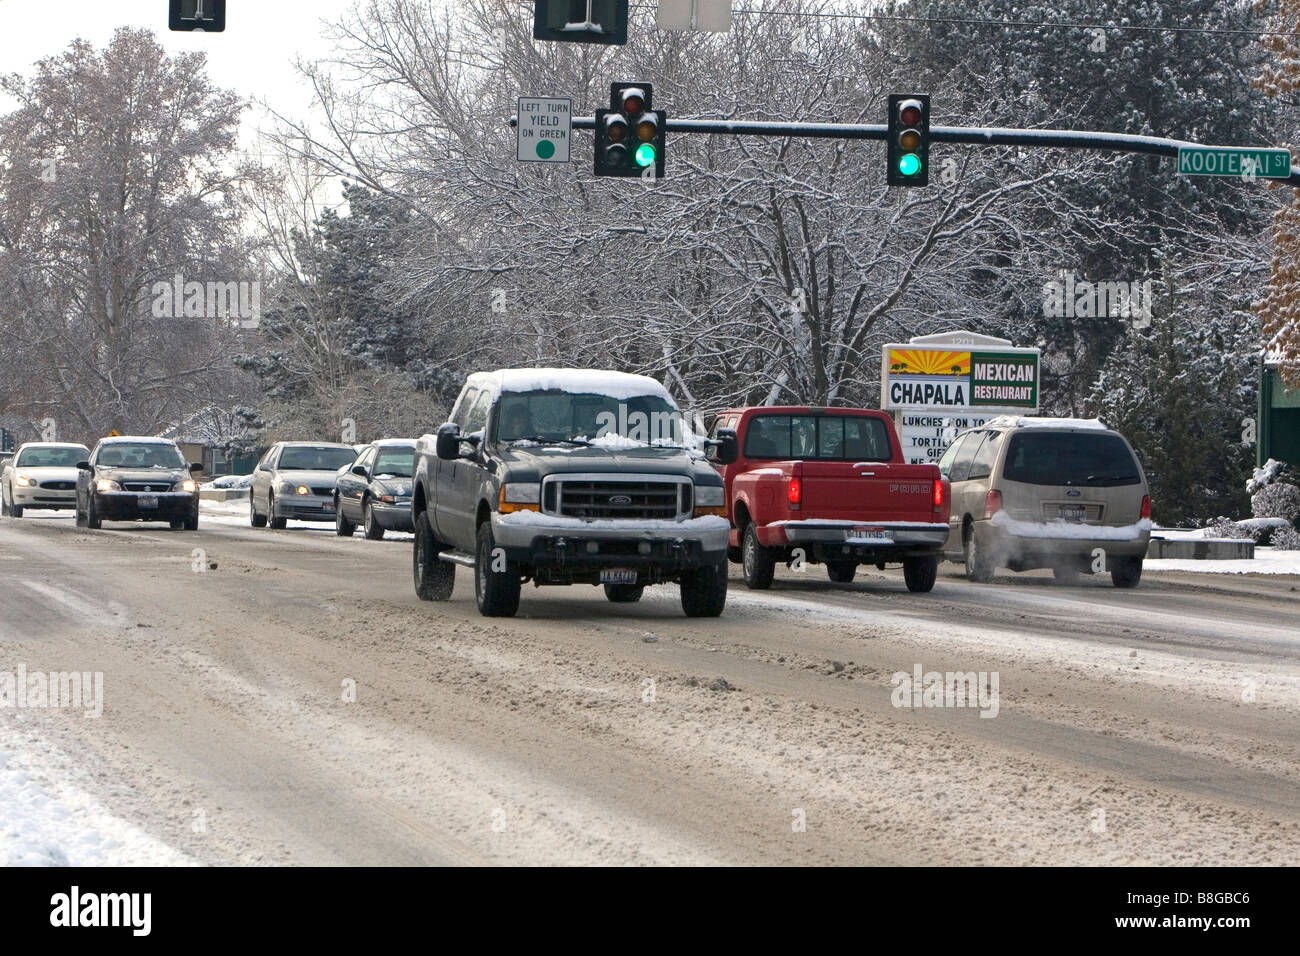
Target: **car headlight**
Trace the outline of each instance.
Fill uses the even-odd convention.
[[[297,486],[291,482],[282,480],[278,482],[278,490],[283,493],[290,494],[294,493]]]
[[[191,479],[186,479],[180,483],[180,490],[189,493],[195,493],[198,489],[197,483]]]
[[[502,515],[521,511],[540,511],[541,487],[540,482],[507,482],[502,485],[499,497],[499,510]]]
[[[28,487],[36,485],[36,481],[18,474],[15,478],[15,484],[20,487]]]
[[[310,494],[310,490],[307,486],[303,485],[298,485],[296,488],[296,493],[300,496],[306,496]]]
[[[110,479],[98,479],[96,482],[96,490],[100,492],[104,492],[121,490],[119,483]]]
[[[725,503],[725,488],[721,486],[705,485],[707,486],[697,486],[695,488],[695,503],[697,507],[722,507]]]

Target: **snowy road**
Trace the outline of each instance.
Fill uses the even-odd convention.
[[[993,585],[970,585],[947,564],[932,595],[909,595],[898,572],[860,574],[853,586],[830,585],[822,571],[780,572],[771,592],[748,592],[736,578],[722,619],[703,622],[682,618],[675,586],[649,590],[639,606],[611,606],[596,588],[526,589],[519,619],[481,619],[464,569],[451,603],[421,604],[409,585],[409,540],[338,539],[324,525],[271,533],[208,515],[198,533],[115,523],[98,532],[75,529],[68,515],[0,521],[0,671],[103,673],[102,717],[81,709],[32,706],[0,708],[0,792],[26,794],[26,815],[0,815],[0,862],[76,860],[79,838],[93,861],[346,864],[487,863],[1295,863],[1300,841],[1300,576],[1149,574],[1136,592],[1112,589],[1105,578],[1065,588],[1045,574],[1000,576]],[[997,674],[997,707],[898,707],[893,676],[923,670]]]

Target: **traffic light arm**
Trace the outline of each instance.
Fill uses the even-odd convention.
[[[1060,130],[1026,130],[992,127],[987,128],[931,126],[929,132],[931,141],[983,146],[1016,146],[1038,148],[1101,150],[1177,157],[1180,148],[1195,148],[1204,144],[1159,137],[1092,131]],[[695,133],[866,140],[885,140],[887,136],[886,124],[855,124],[667,119],[666,131],[670,133]],[[573,129],[594,129],[595,117],[573,117]],[[1300,169],[1293,164],[1288,179],[1278,180],[1300,188]],[[510,126],[516,125],[516,118],[511,117]]]

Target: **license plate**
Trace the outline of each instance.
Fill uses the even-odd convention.
[[[600,579],[601,583],[616,583],[635,584],[637,579],[637,571],[634,569],[602,569],[600,573]]]
[[[1071,522],[1081,522],[1084,520],[1086,513],[1085,507],[1081,505],[1064,505],[1059,507],[1059,516],[1061,520]]]
[[[846,533],[846,540],[851,541],[878,542],[890,542],[894,540],[892,531],[875,527],[863,526],[856,526]]]
[[[158,500],[157,496],[141,496],[137,499],[138,507],[142,509],[156,509],[158,506]]]

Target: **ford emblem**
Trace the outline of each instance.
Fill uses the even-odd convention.
[[[1081,491],[1077,489],[1072,488],[1067,490],[1066,495],[1072,497],[1078,497],[1081,495]]]
[[[624,495],[615,495],[608,498],[610,505],[626,506],[632,503],[631,497]]]

